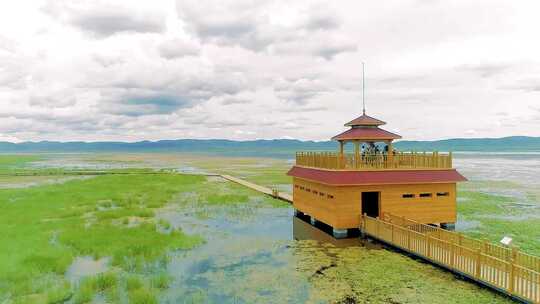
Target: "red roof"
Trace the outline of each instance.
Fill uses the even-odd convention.
[[[377,126],[386,124],[385,122],[369,116],[364,114],[363,115],[345,124],[345,126]]]
[[[370,185],[389,184],[412,184],[435,183],[452,183],[468,180],[454,169],[432,170],[414,170],[370,171],[334,171],[321,169],[309,168],[295,166],[286,174],[299,178],[311,181],[334,186]]]
[[[332,138],[334,140],[389,140],[400,139],[401,136],[376,127],[358,127],[356,128],[352,128]]]

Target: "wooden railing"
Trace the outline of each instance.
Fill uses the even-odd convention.
[[[361,230],[368,235],[421,257],[448,269],[459,273],[498,290],[520,299],[534,303],[540,303],[540,258],[525,254],[515,249],[511,249],[469,238],[457,233],[426,225],[400,217],[387,214],[380,219],[369,217],[365,215],[361,215]]]
[[[360,154],[357,158],[355,154],[343,154],[328,152],[298,152],[296,155],[296,165],[300,166],[336,170],[372,170],[395,169],[448,169],[452,168],[452,154],[439,154],[438,152],[426,153],[420,153],[412,152],[406,153],[402,152],[389,154],[382,153],[376,154]]]

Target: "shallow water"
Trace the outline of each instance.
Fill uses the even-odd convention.
[[[516,221],[540,217],[540,154],[530,153],[525,153],[521,154],[517,153],[504,154],[455,154],[454,165],[470,181],[461,184],[465,190],[479,192],[498,196],[509,197],[508,202],[504,204],[504,208],[508,209],[513,214],[501,215],[490,215],[488,214],[480,216],[501,219],[506,219],[512,221]],[[458,197],[458,203],[465,202],[462,198]]]
[[[489,181],[499,181],[512,182],[526,186],[540,186],[540,154],[454,154],[454,166],[464,175],[470,180]]]
[[[481,224],[479,221],[473,220],[467,220],[463,218],[464,217],[458,215],[457,217],[457,221],[455,225],[455,230],[458,231],[474,230],[477,228],[481,226]]]
[[[106,272],[109,268],[110,261],[109,258],[104,258],[96,260],[88,256],[74,258],[74,260],[67,270],[65,275],[67,280],[74,283],[79,282],[82,278],[95,275]]]
[[[252,208],[248,207],[245,213],[249,216],[237,218],[228,216],[225,209],[210,214],[209,218],[201,219],[194,216],[196,210],[179,211],[169,210],[159,216],[170,220],[172,225],[189,233],[200,233],[209,239],[206,244],[194,250],[174,254],[167,270],[175,279],[174,284],[161,300],[165,303],[189,303],[193,302],[210,303],[284,303],[288,302],[303,303],[309,299],[315,303],[326,303],[322,299],[318,302],[312,278],[314,274],[303,271],[305,264],[323,265],[321,269],[333,266],[320,262],[334,259],[335,251],[331,254],[327,249],[359,247],[363,250],[376,250],[378,247],[363,243],[357,238],[336,240],[325,232],[294,216],[292,209]],[[512,221],[527,218],[536,217],[537,204],[528,193],[540,184],[540,156],[529,156],[521,160],[515,156],[507,157],[498,155],[485,157],[467,155],[466,157],[456,156],[456,167],[471,180],[471,190],[512,197],[513,201],[507,205],[512,208],[529,211],[528,215],[503,215],[504,219]],[[474,231],[483,227],[480,220],[459,217],[455,227],[461,231]],[[287,191],[290,185],[280,184],[279,189]],[[497,184],[492,181],[504,181]],[[467,202],[461,198],[460,202]]]
[[[292,302],[303,303],[308,299],[312,288],[308,274],[298,271],[300,260],[306,259],[306,248],[315,248],[322,253],[326,247],[363,247],[371,251],[357,238],[336,240],[326,233],[300,219],[295,217],[291,208],[272,208],[268,207],[254,208],[247,206],[251,209],[250,216],[239,218],[229,215],[227,209],[220,207],[213,211],[212,218],[202,219],[193,216],[197,211],[197,207],[180,211],[166,209],[158,217],[168,220],[174,228],[179,228],[188,233],[198,233],[207,237],[207,243],[194,250],[174,253],[166,271],[175,278],[174,284],[164,295],[162,303],[189,303],[199,301],[203,303],[279,303]]]

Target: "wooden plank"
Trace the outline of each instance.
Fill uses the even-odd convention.
[[[246,181],[245,180],[228,175],[219,175],[223,178],[256,191],[273,197],[279,199],[292,203],[293,202],[293,198],[290,194],[282,192],[276,192],[271,189],[267,187],[262,186]]]
[[[511,252],[511,258],[507,259],[506,253],[496,245],[478,241],[473,242],[461,236],[456,237],[451,234],[446,234],[430,227],[423,227],[408,219],[393,217],[389,215],[380,219],[362,215],[360,219],[363,232],[368,235],[391,245],[405,250],[422,258],[449,270],[462,274],[488,287],[508,294],[523,301],[535,303],[540,303],[540,271],[515,264],[515,257],[519,256],[519,252],[515,248]],[[537,257],[527,255],[525,264],[535,267]]]

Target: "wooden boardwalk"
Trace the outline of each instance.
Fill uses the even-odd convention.
[[[383,219],[374,218],[363,215],[361,230],[369,236],[384,242],[454,272],[469,278],[491,288],[509,295],[518,300],[529,303],[540,303],[540,273],[538,267],[540,258],[536,257],[495,245],[464,237],[457,233],[450,232],[402,218],[389,216]],[[484,244],[476,247],[477,242]]]
[[[293,199],[292,195],[291,195],[287,193],[277,191],[267,187],[262,186],[246,181],[245,180],[228,175],[218,175],[225,179],[244,186],[254,190],[273,197],[287,202],[292,203]]]

